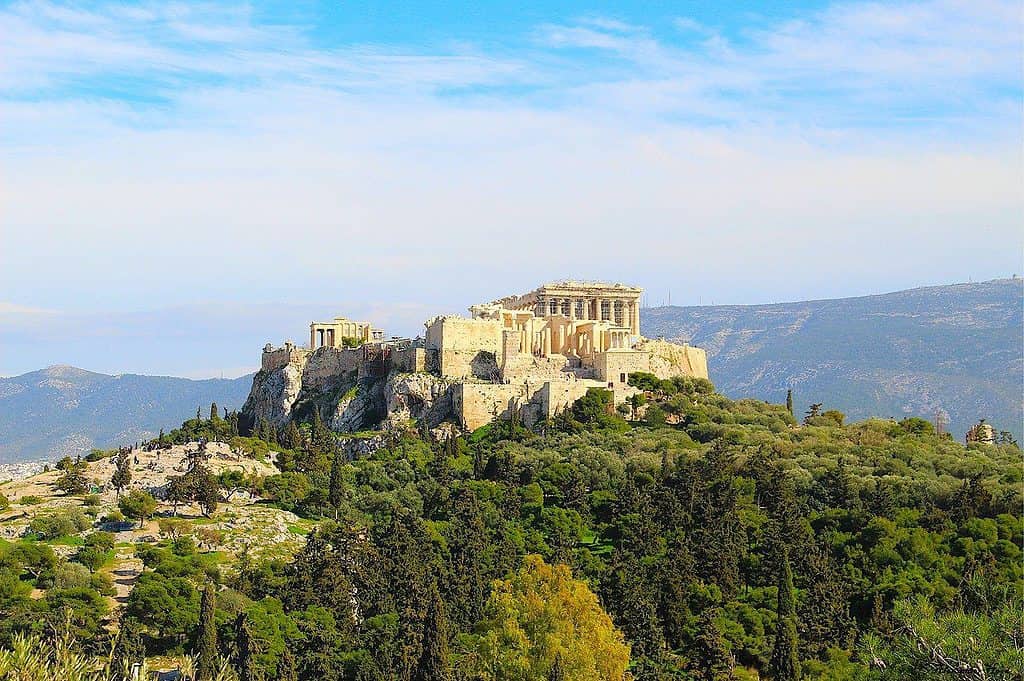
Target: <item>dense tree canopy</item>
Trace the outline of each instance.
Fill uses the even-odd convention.
[[[1022,452],[1012,443],[973,443],[965,448],[916,418],[849,423],[825,403],[794,409],[801,421],[787,407],[716,394],[708,381],[630,377],[640,391],[623,408],[614,408],[607,392],[594,390],[564,414],[532,430],[515,421],[498,421],[463,438],[392,433],[387,446],[364,458],[349,461],[317,413],[282,430],[236,441],[240,450],[260,457],[275,449],[280,472],[261,481],[212,480],[218,492],[250,484],[266,501],[318,521],[304,548],[290,561],[243,558],[223,566],[223,556],[201,550],[171,534],[160,545],[136,548],[147,566],[125,607],[149,653],[180,653],[195,649],[200,609],[199,591],[208,582],[218,583],[214,622],[221,659],[231,660],[251,679],[900,679],[922,648],[956,661],[981,662],[989,679],[1018,678],[1023,668],[1019,599],[1022,575]],[[87,614],[92,605],[84,594],[54,588],[60,560],[36,539],[0,545],[0,644],[19,631],[40,632],[59,607]],[[36,537],[83,531],[66,517],[41,520]],[[188,431],[233,436],[228,419],[187,422]],[[33,588],[47,590],[47,599],[29,597]],[[957,677],[935,669],[931,678]]]

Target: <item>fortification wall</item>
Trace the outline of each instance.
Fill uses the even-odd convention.
[[[573,377],[574,373],[567,368],[567,358],[560,355],[553,355],[545,357],[540,357],[529,354],[518,353],[507,358],[502,368],[502,379],[511,382],[521,382],[527,379],[534,383],[544,380],[559,381],[566,381]]]
[[[263,350],[261,361],[261,369],[264,371],[273,371],[282,369],[289,364],[302,365],[305,361],[309,354],[309,351],[295,346],[289,343],[284,346],[279,348],[272,348],[269,343]]]
[[[606,386],[610,384],[617,388],[627,385],[629,374],[635,372],[652,372],[652,355],[646,351],[630,350],[617,350],[594,354],[594,360],[595,378],[604,382]]]
[[[427,349],[420,347],[415,347],[392,351],[391,357],[391,365],[394,371],[406,373],[418,373],[427,371],[428,363]]]
[[[341,379],[352,372],[358,372],[361,366],[363,354],[361,348],[349,349],[343,349],[328,347],[321,347],[310,354],[302,374],[303,391],[324,393],[335,389]]]
[[[585,395],[589,388],[602,388],[607,387],[601,381],[584,379],[576,379],[568,381],[550,381],[545,383],[539,392],[539,404],[542,418],[552,418],[560,412],[571,407],[573,403]]]
[[[459,383],[453,386],[452,391],[453,409],[461,427],[467,430],[472,430],[486,425],[496,419],[510,419],[511,409],[518,409],[523,422],[529,425],[536,421],[540,411],[539,404],[531,404],[529,389],[523,384]]]
[[[426,348],[438,351],[438,361],[440,374],[447,378],[472,378],[491,379],[497,374],[497,360],[503,353],[503,331],[500,322],[491,320],[469,319],[454,317],[441,317],[428,324],[426,336]]]

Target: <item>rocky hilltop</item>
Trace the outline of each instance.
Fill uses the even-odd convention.
[[[453,416],[451,381],[425,372],[409,372],[406,366],[390,364],[375,369],[369,362],[360,361],[358,350],[337,351],[332,348],[321,348],[314,352],[294,351],[282,363],[266,365],[254,376],[251,391],[242,409],[243,420],[251,427],[261,418],[277,428],[283,428],[291,419],[300,420],[309,418],[317,410],[328,427],[337,432],[349,433],[407,423],[411,420],[422,420],[427,427],[434,428]]]

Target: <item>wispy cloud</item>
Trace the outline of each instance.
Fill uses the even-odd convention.
[[[189,303],[328,300],[318,314],[395,315],[395,327],[562,276],[631,280],[685,303],[706,299],[741,302],[849,294],[1010,273],[1020,264],[1020,34],[1012,2],[926,0],[910,4],[839,3],[790,21],[761,20],[728,30],[683,17],[654,26],[597,16],[542,23],[518,36],[416,45],[319,41],[302,16],[269,22],[247,3],[15,3],[0,8],[0,145],[6,159],[0,191],[0,288],[11,305],[95,314]],[[103,343],[112,347],[137,318],[112,316]],[[252,337],[235,345],[224,337],[225,367]],[[31,317],[15,308],[0,308],[0,320]],[[126,341],[141,363],[146,347]]]

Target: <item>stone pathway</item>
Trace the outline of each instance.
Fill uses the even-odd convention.
[[[111,573],[114,582],[115,594],[113,598],[116,605],[124,605],[130,592],[142,571],[144,566],[142,560],[131,554],[118,554],[115,559],[115,566]]]

